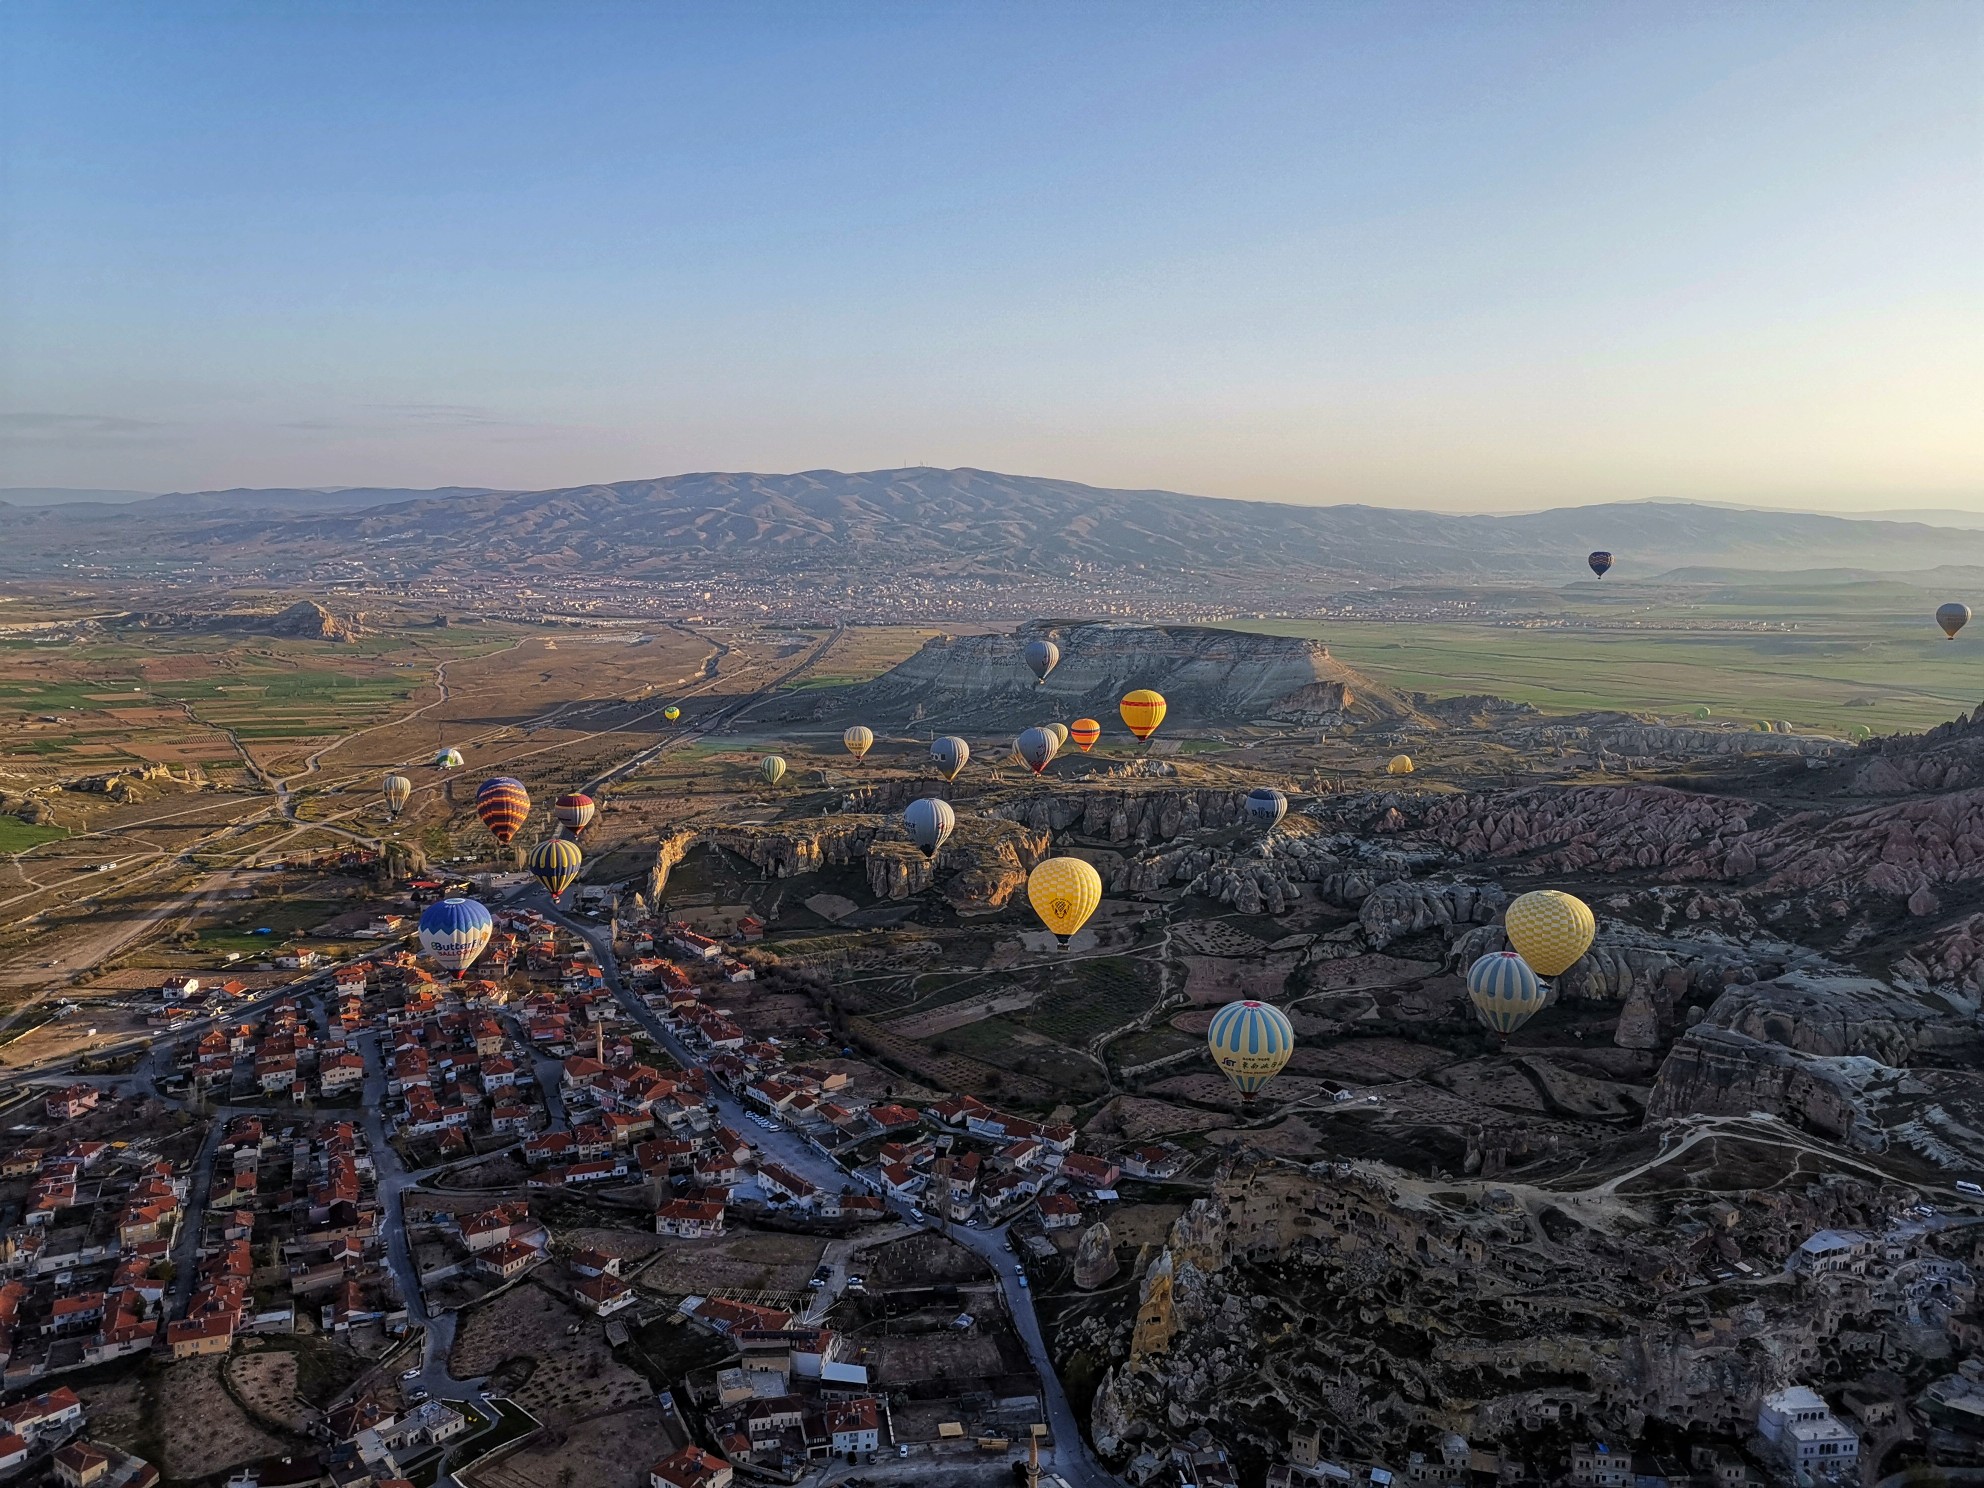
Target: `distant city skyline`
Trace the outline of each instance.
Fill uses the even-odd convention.
[[[492,3],[71,5],[17,0],[0,22],[0,486],[172,491],[248,486],[557,487],[696,471],[962,466],[1243,499],[1505,512],[1647,497],[1857,513],[1984,509],[1984,97],[1984,7],[1963,3],[1034,5]]]

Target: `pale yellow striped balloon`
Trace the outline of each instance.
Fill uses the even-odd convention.
[[[1092,915],[1101,902],[1103,887],[1099,874],[1089,863],[1074,857],[1057,857],[1045,860],[1032,870],[1028,880],[1028,898],[1038,917],[1059,939],[1064,946]]]
[[[1528,966],[1541,976],[1554,977],[1569,969],[1590,947],[1595,937],[1595,918],[1590,908],[1581,900],[1562,891],[1547,890],[1524,893],[1508,906],[1504,924],[1510,943]]]

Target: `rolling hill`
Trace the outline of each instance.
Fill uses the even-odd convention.
[[[1076,571],[1275,574],[1296,578],[1457,576],[1574,577],[1587,550],[1603,547],[1619,554],[1618,578],[1647,577],[1683,565],[1778,571],[1841,566],[1889,573],[1984,562],[1984,531],[1662,501],[1591,505],[1517,516],[1439,514],[1353,505],[1310,507],[1128,490],[969,469],[915,468],[853,473],[814,471],[785,475],[706,473],[526,493],[460,488],[417,494],[392,491],[184,493],[129,503],[0,508],[0,570],[28,573],[81,554],[110,567],[196,564],[223,577],[230,569],[308,576],[373,564],[400,573],[614,573],[622,575],[899,573],[1062,578]]]

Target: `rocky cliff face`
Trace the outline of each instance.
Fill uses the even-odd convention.
[[[1921,734],[1889,736],[1860,745],[1848,761],[1838,791],[1848,795],[1891,795],[1973,788],[1984,783],[1984,705],[1971,715],[1960,717]]]
[[[650,903],[661,898],[670,870],[698,847],[716,847],[735,855],[772,878],[787,878],[862,861],[871,891],[879,898],[900,901],[935,885],[954,908],[964,913],[1001,910],[1024,886],[1028,871],[1052,850],[1049,836],[998,818],[960,816],[956,833],[933,864],[909,842],[898,820],[891,816],[849,814],[806,821],[684,829],[660,840],[646,886]]]
[[[1653,760],[1681,760],[1697,758],[1773,755],[1795,758],[1828,758],[1851,753],[1851,744],[1828,736],[1768,733],[1734,726],[1716,728],[1665,725],[1628,716],[1576,722],[1543,724],[1521,729],[1511,735],[1511,743],[1533,748],[1566,747],[1595,753]]]
[[[1397,694],[1334,660],[1324,645],[1312,640],[1182,626],[1036,622],[1011,635],[936,636],[914,656],[850,695],[847,702],[865,717],[940,723],[1013,718],[1015,710],[1067,717],[1090,712],[1114,730],[1117,702],[1128,689],[1151,686],[1166,696],[1172,719],[1268,717],[1279,704],[1285,716],[1345,716],[1372,721],[1411,718],[1415,709]],[[1038,636],[1053,640],[1063,653],[1058,667],[1039,688],[1021,658],[1026,641]]]

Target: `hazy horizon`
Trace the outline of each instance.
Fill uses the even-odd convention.
[[[1259,5],[1217,8],[1023,5],[189,4],[81,7],[30,0],[0,10],[0,164],[12,204],[0,243],[0,485],[154,491],[330,486],[551,488],[682,471],[965,466],[1239,499],[1494,512],[1652,498],[1861,514],[1984,509],[1984,347],[1983,8],[1956,4]]]

